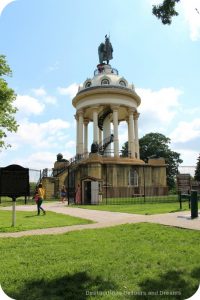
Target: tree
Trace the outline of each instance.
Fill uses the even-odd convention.
[[[197,165],[196,166],[194,179],[197,181],[200,181],[200,153],[199,156],[197,159]]]
[[[164,0],[162,4],[158,5],[153,5],[152,12],[158,19],[162,19],[161,20],[164,25],[166,24],[170,25],[172,21],[172,17],[174,16],[178,16],[178,14],[176,10],[175,9],[176,3],[180,2],[180,0]]]
[[[11,76],[12,72],[6,61],[6,59],[4,55],[0,55],[0,149],[5,148],[11,145],[6,145],[6,144],[4,140],[7,136],[7,132],[16,132],[18,127],[17,123],[14,117],[15,112],[16,113],[17,109],[13,105],[14,100],[16,99],[16,95],[13,89],[9,88],[7,83],[3,77],[1,76]]]
[[[167,166],[166,170],[167,174],[167,184],[170,189],[171,189],[176,186],[175,185],[175,177],[178,172],[178,167],[181,162],[182,164],[182,160],[180,158],[180,154],[176,152],[173,151],[169,148],[170,140],[169,138],[160,133],[151,133],[147,134],[139,140],[140,150],[140,158],[146,162],[147,163],[149,158],[157,158],[162,157],[165,159]],[[122,148],[122,155],[126,156],[124,155],[129,152],[128,151],[128,142],[126,142]]]

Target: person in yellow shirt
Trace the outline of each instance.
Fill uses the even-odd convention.
[[[37,192],[38,196],[37,205],[38,215],[40,215],[40,210],[42,210],[44,215],[46,214],[46,212],[41,206],[44,199],[45,192],[44,187],[43,189],[41,182],[38,186],[38,188]]]

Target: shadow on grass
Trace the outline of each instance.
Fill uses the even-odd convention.
[[[36,214],[32,215],[25,216],[25,218],[27,218],[38,217],[38,215]]]
[[[191,273],[191,276],[194,278],[199,280],[200,282],[200,267],[193,269]]]
[[[189,210],[189,208],[187,209],[178,209],[170,211],[169,212],[169,213],[182,212]]]
[[[198,287],[198,282],[196,285],[190,281],[186,280],[184,275],[190,275],[180,271],[168,271],[160,276],[158,279],[147,279],[139,283],[140,290],[143,294],[142,297],[139,295],[130,296],[129,299],[139,300],[140,299],[148,300],[152,298],[161,299],[178,299],[182,300],[191,297],[197,291]],[[192,278],[199,279],[200,269],[194,269],[190,274]]]
[[[68,275],[48,281],[44,279],[40,280],[30,281],[24,284],[24,285],[21,289],[9,296],[17,300],[63,300],[84,300],[95,296],[89,293],[98,291],[105,292],[111,290],[116,291],[117,287],[114,283],[105,280],[99,276],[93,278],[86,273],[88,272],[79,272],[72,275]]]

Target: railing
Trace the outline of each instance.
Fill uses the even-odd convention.
[[[112,133],[111,136],[103,140],[103,142],[99,144],[98,152],[102,155],[104,155],[104,152],[109,144],[113,142],[114,136]]]
[[[41,175],[39,179],[38,180],[37,185],[41,180],[42,178],[49,177],[54,177],[58,176],[68,169],[70,167],[89,157],[90,153],[86,152],[87,153],[79,154],[78,154],[73,157],[69,159],[69,165],[66,166],[62,168],[58,169],[53,168],[51,169],[46,168],[41,171]],[[105,157],[114,157],[114,150],[105,151],[108,145],[113,142],[114,136],[112,133],[111,136],[103,140],[103,142],[99,144],[99,148],[97,153]],[[131,157],[131,153],[129,152],[124,153],[120,149],[119,153],[119,157]]]
[[[105,119],[108,115],[112,113],[112,110],[109,108],[107,108],[101,112],[98,117],[98,126],[102,131],[103,129],[103,123]]]
[[[95,69],[94,74],[94,76],[101,74],[102,74],[106,73],[104,69],[103,65],[97,69]],[[119,73],[117,69],[113,68],[111,68],[111,74],[113,74],[118,75]]]
[[[53,175],[53,169],[50,169],[46,168],[42,170],[41,174],[41,178],[48,177],[52,177]]]
[[[89,153],[87,152],[82,154],[77,154],[73,157],[69,159],[69,163],[70,165],[76,163],[80,162],[80,161],[89,157]]]

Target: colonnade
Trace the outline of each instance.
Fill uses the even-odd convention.
[[[128,138],[127,136],[128,143],[128,147],[129,157],[140,159],[139,151],[138,128],[138,122],[139,114],[133,108],[127,108],[127,119],[126,119],[128,130]],[[75,115],[76,123],[76,154],[83,155],[88,155],[88,129],[89,119],[84,117],[84,109],[79,109]],[[106,117],[103,124],[103,139],[102,136],[102,132],[98,126],[98,107],[93,107],[92,111],[93,133],[93,143],[100,143],[107,138],[110,138],[111,134],[111,123],[110,116]],[[119,118],[119,112],[120,106],[114,105],[116,106],[111,106],[112,112],[113,131],[114,137],[113,141],[114,145],[114,157],[119,157],[119,136],[118,132]],[[108,148],[106,149],[105,156],[110,155],[110,149],[111,145],[108,145]]]

